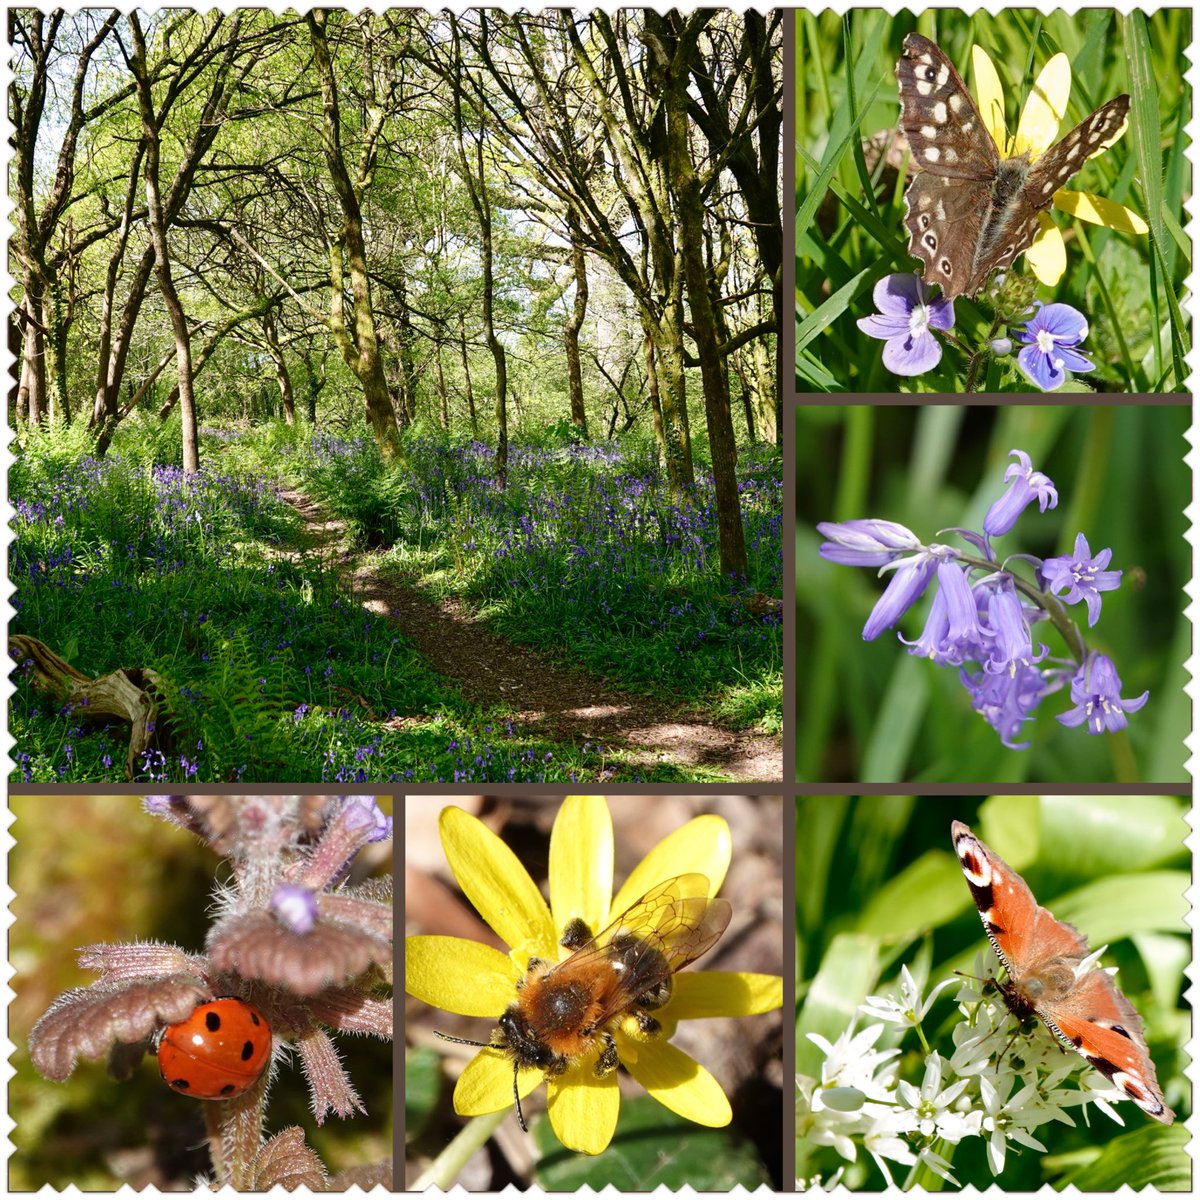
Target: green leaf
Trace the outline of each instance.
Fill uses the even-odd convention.
[[[405,1052],[405,1138],[413,1138],[423,1129],[438,1100],[442,1080],[439,1055],[431,1048],[414,1048]]]
[[[1085,1192],[1114,1192],[1126,1186],[1138,1192],[1145,1188],[1163,1191],[1191,1192],[1192,1163],[1186,1149],[1189,1138],[1188,1131],[1180,1125],[1166,1127],[1148,1122],[1145,1126],[1112,1140],[1094,1161],[1056,1180],[1054,1185],[1061,1190],[1072,1185]]]
[[[674,1191],[688,1183],[698,1192],[728,1192],[740,1185],[748,1189],[772,1183],[755,1149],[728,1129],[711,1129],[685,1121],[645,1095],[622,1100],[617,1134],[607,1150],[597,1157],[567,1152],[554,1136],[548,1120],[540,1118],[532,1128],[542,1156],[535,1173],[535,1182],[548,1191],[574,1191],[587,1186],[597,1189],[610,1185],[621,1191],[648,1191],[661,1185]]]
[[[841,934],[834,937],[809,988],[797,1021],[796,1068],[798,1073],[819,1077],[824,1052],[807,1038],[807,1033],[818,1033],[832,1042],[838,1038],[856,1017],[857,1007],[863,997],[872,991],[879,977],[879,939],[855,934]]]

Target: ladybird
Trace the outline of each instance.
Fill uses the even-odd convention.
[[[272,1038],[268,1024],[259,1010],[247,1002],[237,998],[222,998],[200,1004],[186,1020],[165,1028],[159,1040],[157,1054],[162,1078],[172,1090],[201,1099],[228,1099],[240,1095],[252,1086],[266,1066],[271,1056]]]

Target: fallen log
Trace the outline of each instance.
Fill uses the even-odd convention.
[[[93,722],[106,722],[115,718],[130,723],[131,730],[125,770],[126,779],[134,780],[138,763],[144,751],[156,744],[156,727],[159,708],[155,695],[161,694],[160,679],[150,668],[120,669],[96,678],[87,676],[67,662],[41,641],[28,635],[13,634],[8,639],[9,653],[16,663],[16,669],[30,678],[34,689],[72,707],[75,715]]]

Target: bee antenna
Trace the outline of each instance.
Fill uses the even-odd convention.
[[[438,1031],[434,1030],[434,1034],[443,1040],[455,1043],[485,1048],[502,1049],[490,1043],[485,1043],[469,1039],[444,1034]]]
[[[528,1132],[528,1128],[525,1121],[522,1110],[518,1087],[518,1064],[514,1061],[514,1080],[513,1085],[514,1097],[519,1126],[523,1132]]]

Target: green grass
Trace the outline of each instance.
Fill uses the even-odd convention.
[[[89,676],[121,668],[150,667],[160,674],[167,702],[162,749],[141,762],[138,779],[161,781],[381,780],[434,782],[615,780],[716,781],[717,771],[664,764],[641,767],[627,753],[593,742],[563,743],[529,735],[511,722],[509,708],[475,706],[428,668],[394,625],[363,610],[316,557],[296,564],[278,553],[300,537],[296,514],[275,494],[274,484],[308,446],[308,436],[274,425],[252,435],[206,431],[201,460],[210,465],[192,480],[154,463],[136,429],[118,439],[104,464],[88,458],[86,443],[60,429],[29,442],[13,468],[9,489],[19,509],[11,565],[16,591],[13,631],[33,634]],[[32,688],[19,671],[9,713],[19,780],[87,783],[123,780],[127,726],[100,727]],[[385,503],[375,511],[376,524],[390,511]]]
[[[935,369],[906,380],[888,373],[881,363],[882,343],[860,332],[855,321],[875,311],[871,289],[887,273],[916,271],[903,221],[904,164],[892,143],[900,112],[894,71],[904,34],[915,29],[939,43],[971,87],[970,46],[986,48],[1007,90],[1007,124],[1011,132],[1038,69],[1061,49],[1074,67],[1069,121],[1078,121],[1109,98],[1126,91],[1131,97],[1129,126],[1123,139],[1088,164],[1068,187],[1107,196],[1143,215],[1151,230],[1146,236],[1129,235],[1054,214],[1067,239],[1067,271],[1054,289],[1039,286],[1037,298],[1068,303],[1086,315],[1091,331],[1082,349],[1091,352],[1096,370],[1064,386],[1069,390],[1181,391],[1190,333],[1181,304],[1192,249],[1182,230],[1189,185],[1182,128],[1190,111],[1190,93],[1180,74],[1190,42],[1190,15],[1182,9],[1121,17],[1108,8],[1044,15],[1030,9],[1011,9],[996,17],[980,12],[968,18],[953,10],[894,18],[874,10],[797,15],[798,114],[797,118],[796,383],[798,391],[962,391],[967,383],[968,354],[949,346]],[[987,302],[958,299],[954,334],[973,352],[987,346],[995,331]],[[1016,370],[1014,358],[987,357],[972,386],[983,391],[1031,391],[1033,386]]]

